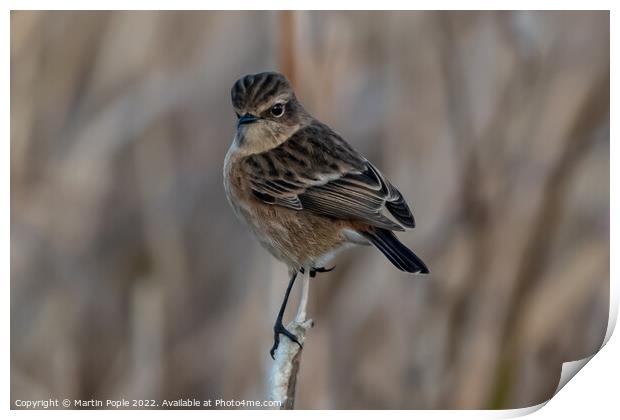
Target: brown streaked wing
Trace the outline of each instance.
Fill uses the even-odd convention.
[[[317,123],[300,130],[280,146],[263,153],[250,156],[243,161],[243,168],[249,180],[254,195],[264,203],[286,207],[295,210],[305,210],[321,215],[338,219],[363,221],[371,225],[392,230],[405,230],[401,226],[382,214],[388,203],[399,210],[400,215],[396,214],[388,207],[391,213],[406,226],[410,226],[407,216],[413,219],[401,194],[381,174],[371,163],[357,153],[340,137],[323,124]]]

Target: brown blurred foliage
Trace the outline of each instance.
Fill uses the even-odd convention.
[[[336,271],[319,276],[312,285],[310,314],[317,324],[308,336],[298,390],[297,408],[495,408],[534,405],[550,397],[557,386],[562,362],[588,356],[600,347],[606,330],[609,298],[609,12],[297,12],[286,29],[277,12],[12,12],[11,29],[11,399],[58,398],[186,398],[263,399],[272,325],[287,281],[286,271],[263,250],[231,213],[222,191],[222,161],[233,135],[234,120],[228,89],[239,75],[277,68],[280,59],[294,66],[298,95],[309,111],[338,131],[392,179],[411,203],[419,227],[399,237],[429,264],[430,277],[401,274],[371,248],[350,250],[338,258]]]

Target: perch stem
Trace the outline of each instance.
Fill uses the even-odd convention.
[[[292,341],[287,337],[283,337],[275,353],[275,358],[269,376],[269,398],[275,401],[279,401],[281,409],[294,409],[297,378],[301,362],[302,348]],[[307,330],[312,327],[313,321],[306,318],[309,292],[310,274],[310,267],[306,267],[304,271],[302,289],[296,318],[286,328],[296,335],[300,343],[304,343]]]
[[[307,308],[309,292],[310,274],[310,268],[306,267],[304,271],[302,283],[302,290],[299,304],[297,314],[295,320],[298,323],[303,323],[306,321],[307,313]]]

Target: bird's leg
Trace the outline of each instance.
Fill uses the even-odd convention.
[[[297,337],[289,331],[284,327],[282,321],[290,293],[298,273],[297,270],[292,276],[287,287],[284,298],[277,317],[274,327],[274,343],[270,351],[271,358],[275,360],[275,352],[279,345],[280,340],[279,335],[282,334],[288,337],[292,341],[296,343],[301,347],[302,346]]]

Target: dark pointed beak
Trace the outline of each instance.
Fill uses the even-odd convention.
[[[246,114],[242,116],[238,119],[237,126],[238,127],[245,124],[249,124],[259,119],[259,118],[251,114],[247,113]]]

